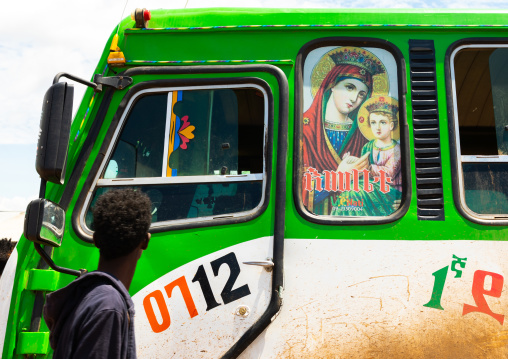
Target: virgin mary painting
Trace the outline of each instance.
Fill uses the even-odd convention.
[[[375,77],[386,76],[386,68],[376,55],[365,49],[357,47],[339,47],[327,52],[317,63],[312,74],[319,72],[321,64],[329,63],[331,67],[323,78],[310,106],[304,113],[303,120],[303,131],[302,151],[303,173],[310,169],[322,175],[323,171],[342,171],[347,172],[354,169],[361,170],[368,166],[368,154],[362,155],[362,148],[368,141],[359,130],[357,119],[357,114],[360,106],[373,95]],[[308,190],[311,186],[304,177],[302,185],[302,199],[304,206],[314,214],[329,215],[332,210],[331,205],[341,192],[320,191]],[[345,161],[350,156],[356,161]]]

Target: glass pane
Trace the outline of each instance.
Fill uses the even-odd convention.
[[[465,196],[466,205],[474,212],[480,214],[508,214],[508,202],[507,198],[508,192],[508,181],[505,180],[508,176],[508,164],[504,163],[465,163],[463,165]]]
[[[508,135],[506,129],[508,122],[508,71],[506,71],[508,63],[508,49],[483,48],[481,49],[465,49],[458,52],[455,58],[454,65],[456,89],[456,93],[461,151],[461,155],[508,155]]]
[[[206,176],[257,174],[264,174],[265,114],[265,94],[256,88],[228,88],[226,89],[178,90],[142,95],[131,108],[103,176],[104,179],[120,178]],[[153,184],[136,187],[148,194],[154,204],[153,222],[157,222],[181,219],[215,216],[252,210],[258,206],[261,200],[263,181],[215,183],[206,183],[194,184],[184,183],[158,184],[155,178]],[[110,188],[101,187],[96,190],[92,205],[96,197]],[[91,226],[91,211],[87,210],[86,225]]]
[[[137,188],[149,196],[153,204],[152,213],[152,222],[157,222],[181,219],[216,216],[253,210],[260,203],[262,195],[262,181],[252,181],[250,182],[195,184],[157,185],[151,185],[129,188]],[[119,187],[102,187],[97,189],[92,202],[91,209],[99,196],[108,191]],[[87,227],[93,230],[92,221],[92,213],[89,208],[86,215],[86,221]]]
[[[60,246],[62,241],[65,224],[65,212],[62,208],[55,204],[50,201],[44,200],[44,208],[40,234],[41,239],[53,246]]]
[[[172,110],[170,127],[176,130],[167,132],[168,142],[167,146],[168,158],[165,176],[214,175],[222,174],[263,173],[264,111],[264,96],[260,91],[253,89],[216,89],[210,90],[176,91],[169,96],[172,102]]]
[[[104,173],[103,178],[157,177],[161,175],[164,147],[164,137],[167,103],[167,93],[141,97],[135,104],[130,111],[118,142],[112,156]]]
[[[401,153],[399,119],[397,65],[392,55],[384,49],[343,46],[345,47],[323,47],[310,52],[304,65],[304,111],[301,138],[301,156],[303,164],[301,171],[303,205],[313,214],[331,216],[388,216],[400,208],[403,183],[401,175]]]
[[[508,155],[508,130],[507,132],[508,119],[508,48],[494,50],[489,59],[489,63],[491,79],[493,103],[495,122],[498,155]]]
[[[137,101],[130,112],[110,161],[102,178],[163,177],[209,175],[228,175],[258,173],[263,173],[264,127],[264,95],[260,90],[252,89],[218,89],[175,91],[152,95],[146,95]]]

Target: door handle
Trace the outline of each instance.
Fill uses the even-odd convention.
[[[243,262],[243,264],[249,265],[262,266],[268,272],[272,271],[274,264],[272,260],[272,258],[267,258],[266,260],[262,261],[251,261]]]

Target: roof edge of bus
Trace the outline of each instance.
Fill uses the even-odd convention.
[[[355,20],[359,23],[371,24],[379,22],[378,14],[383,13],[383,24],[401,24],[402,19],[405,24],[442,24],[451,25],[455,24],[476,25],[484,22],[488,16],[488,24],[507,24],[504,18],[496,19],[500,14],[508,14],[508,10],[481,9],[477,10],[471,9],[361,9],[318,9],[298,8],[294,9],[262,8],[193,8],[191,9],[157,9],[151,10],[152,17],[148,27],[160,29],[166,28],[205,27],[224,26],[265,25],[336,24],[339,20],[349,24]],[[120,23],[120,32],[134,27],[134,21],[127,17]],[[459,13],[467,16],[456,17]],[[343,15],[348,15],[345,19]]]

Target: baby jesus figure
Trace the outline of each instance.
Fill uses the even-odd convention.
[[[345,154],[343,160],[339,166],[338,170],[345,172],[354,169],[362,170],[366,168],[370,171],[371,179],[380,176],[380,171],[384,171],[387,176],[391,178],[391,186],[398,191],[402,191],[401,164],[400,144],[391,137],[398,124],[397,116],[398,110],[398,106],[384,101],[382,96],[379,100],[365,107],[369,113],[367,124],[371,128],[374,138],[370,141],[362,148],[361,157],[359,158]]]

